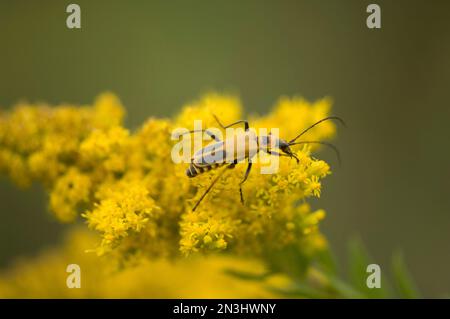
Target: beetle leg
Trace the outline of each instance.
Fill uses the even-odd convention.
[[[204,132],[210,136],[213,139],[217,142],[221,142],[221,141],[214,133],[209,130],[205,129],[200,129],[202,130],[192,130],[179,135],[177,137],[198,132]]]
[[[221,128],[224,129],[228,128],[232,126],[240,123],[244,123],[245,132],[249,130],[249,124],[247,120],[239,120],[228,125],[224,126],[220,121],[217,116],[213,114],[213,116]]]
[[[237,160],[234,160],[232,163],[227,166],[227,168],[232,169],[235,167],[238,162]]]
[[[208,130],[205,130],[205,134],[206,133],[213,139],[217,142],[220,142],[221,141],[215,134]]]
[[[223,174],[226,171],[226,168],[231,168],[228,166],[223,169],[217,174],[217,175],[211,183],[209,187],[207,189],[202,195],[195,205],[192,210],[194,212],[198,206],[202,201],[205,197],[210,191],[215,184]],[[229,164],[232,165],[234,164]]]
[[[251,170],[252,166],[252,162],[249,162],[243,179],[239,184],[239,188],[240,192],[241,203],[244,204],[244,199],[242,189],[242,185],[247,179]]]

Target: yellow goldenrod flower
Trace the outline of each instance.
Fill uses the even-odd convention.
[[[149,192],[143,183],[136,180],[130,182],[126,181],[121,181],[107,185],[102,185],[95,195],[98,200],[91,211],[87,211],[83,216],[87,219],[89,227],[93,228],[101,233],[103,238],[102,244],[98,252],[99,254],[103,254],[105,249],[113,247],[117,241],[133,232],[139,233],[146,227],[157,227],[150,219],[154,216],[154,211],[158,209],[153,200],[148,196]]]
[[[88,202],[91,188],[91,180],[88,175],[82,174],[75,168],[71,168],[67,173],[56,180],[55,184],[50,193],[50,208],[61,222],[71,222],[76,218],[79,205],[84,204]]]
[[[101,241],[95,249],[100,256],[107,252],[129,259],[134,255],[164,256],[189,255],[193,253],[211,253],[225,250],[238,254],[264,255],[271,251],[293,246],[311,254],[325,247],[325,242],[318,230],[318,224],[324,214],[321,210],[314,212],[305,201],[311,196],[320,197],[323,178],[330,174],[330,167],[323,161],[312,157],[310,145],[296,146],[294,152],[300,161],[282,157],[278,173],[270,175],[259,174],[262,163],[254,163],[254,170],[243,187],[246,199],[245,206],[240,203],[238,185],[245,171],[245,165],[239,165],[225,173],[195,212],[191,209],[219,171],[214,171],[189,179],[185,175],[186,165],[173,163],[170,155],[174,143],[171,139],[171,131],[178,127],[193,128],[194,120],[203,120],[203,127],[217,127],[212,112],[224,123],[230,123],[243,117],[239,99],[234,96],[211,93],[185,106],[174,119],[149,118],[136,132],[130,132],[122,126],[124,110],[117,98],[109,93],[100,96],[92,106],[80,106],[62,105],[54,107],[23,104],[16,106],[12,111],[0,113],[0,170],[20,185],[26,186],[35,181],[41,182],[49,190],[49,208],[61,222],[70,222],[82,215],[88,226],[100,233]],[[280,137],[290,140],[309,125],[328,115],[331,104],[327,98],[311,104],[300,98],[282,97],[268,115],[251,117],[250,126],[257,128],[280,128]],[[326,122],[308,132],[308,140],[321,140],[332,137],[335,132],[334,123]]]
[[[278,296],[268,288],[282,287],[286,286],[291,282],[283,275],[269,276],[261,281],[251,281],[241,280],[228,274],[229,271],[239,271],[259,276],[267,271],[265,266],[258,260],[246,258],[239,258],[228,256],[211,256],[207,258],[199,256],[189,259],[172,260],[162,259],[150,260],[145,258],[137,265],[131,265],[119,271],[111,263],[115,261],[108,256],[98,257],[92,254],[84,254],[84,248],[95,244],[97,240],[95,235],[85,230],[77,229],[70,231],[64,243],[61,247],[50,249],[33,258],[22,259],[18,261],[9,269],[0,272],[0,298],[274,298]],[[69,274],[65,271],[67,266],[74,263],[81,267],[81,287],[77,289],[68,289],[66,285],[66,279]]]

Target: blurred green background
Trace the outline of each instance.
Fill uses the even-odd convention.
[[[450,134],[450,1],[376,1],[382,8],[382,30],[371,30],[366,27],[366,8],[370,1],[73,1],[81,6],[82,30],[69,30],[65,26],[67,1],[2,1],[0,7],[0,106],[6,108],[23,99],[31,101],[90,103],[99,92],[111,90],[121,98],[128,111],[127,125],[133,129],[151,115],[173,115],[182,104],[197,98],[201,93],[211,89],[239,94],[248,112],[266,112],[281,95],[302,95],[311,101],[329,95],[335,100],[334,113],[343,117],[349,128],[339,130],[336,142],[342,152],[343,166],[334,168],[334,174],[326,180],[322,198],[313,204],[317,207],[324,207],[328,213],[322,227],[337,255],[344,261],[347,241],[358,234],[372,253],[375,261],[387,270],[391,253],[401,247],[411,271],[426,296],[437,296],[450,290],[450,257],[448,245],[450,241],[450,150],[447,145]],[[2,177],[0,181],[0,266],[5,267],[16,256],[36,254],[42,247],[57,243],[65,229],[46,213],[46,199],[42,188],[34,187],[23,193]],[[320,156],[335,164],[333,154],[325,151]]]

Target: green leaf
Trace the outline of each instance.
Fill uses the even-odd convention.
[[[317,259],[319,267],[323,270],[324,273],[331,275],[337,275],[337,265],[336,261],[337,259],[330,248],[323,251],[318,254]]]
[[[267,255],[265,256],[265,260],[269,267],[272,272],[280,272],[286,274],[296,280],[303,279],[310,264],[309,258],[302,253],[297,246],[294,245],[283,248],[282,250],[272,251]]]
[[[224,269],[224,272],[229,275],[243,280],[257,281],[261,281],[265,279],[272,274],[274,274],[272,272],[268,272],[256,273],[248,272],[235,269],[227,268],[228,269]]]
[[[268,287],[273,292],[282,295],[288,298],[308,298],[315,299],[328,298],[332,297],[327,292],[317,288],[315,288],[305,283],[300,283],[296,282],[293,287],[287,288],[280,288]]]
[[[406,266],[403,256],[399,251],[393,255],[392,262],[392,273],[396,289],[397,292],[400,298],[420,298],[420,295],[411,275]]]
[[[349,263],[348,261],[350,283],[355,289],[362,293],[365,297],[370,298],[381,298],[386,297],[389,285],[386,277],[382,273],[381,282],[381,288],[369,288],[366,281],[368,276],[371,275],[367,271],[367,266],[373,263],[372,259],[363,245],[360,239],[352,239],[349,243]]]

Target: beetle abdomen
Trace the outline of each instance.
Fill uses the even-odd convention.
[[[225,164],[226,163],[214,163],[209,165],[199,166],[198,166],[193,163],[191,163],[187,169],[186,171],[186,175],[191,178],[192,178],[198,175],[216,168]]]

